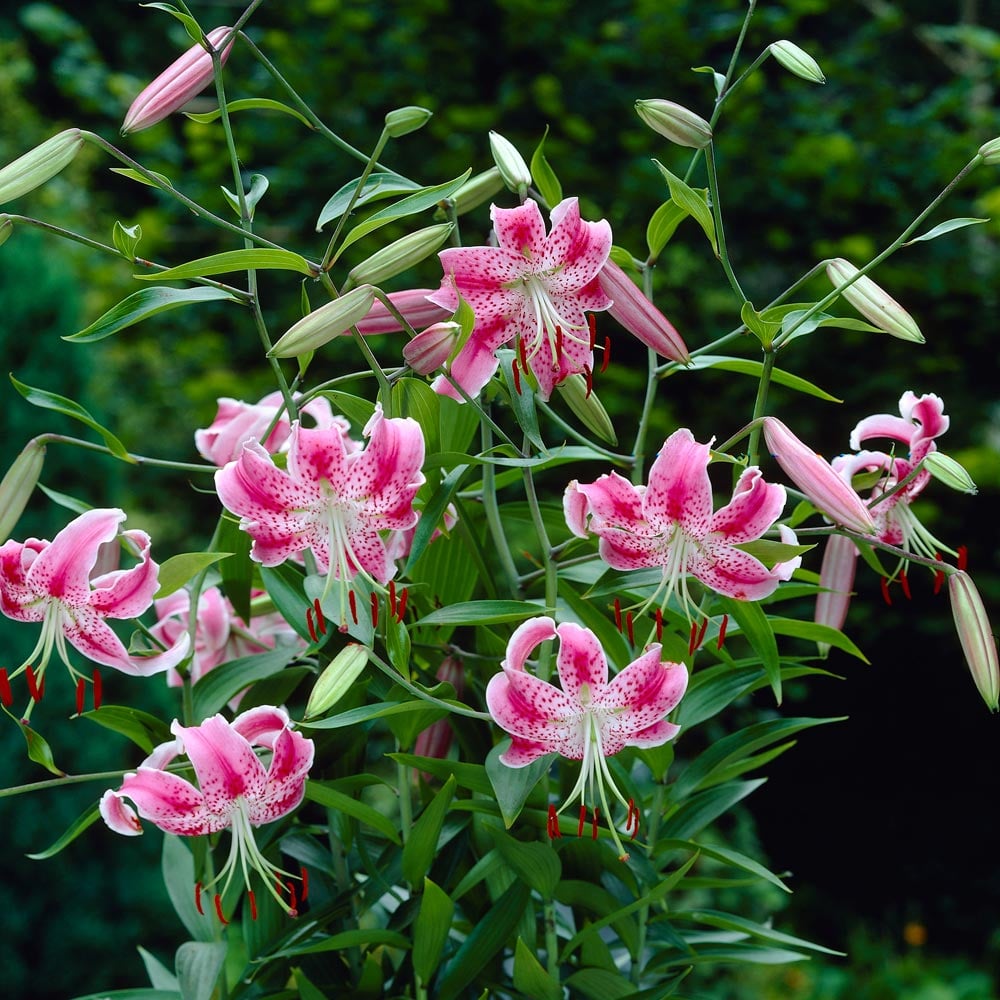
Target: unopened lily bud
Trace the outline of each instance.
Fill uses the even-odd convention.
[[[414,746],[414,754],[418,756],[442,759],[447,757],[453,738],[453,730],[447,719],[440,719],[419,733]],[[438,680],[452,684],[456,692],[456,696],[460,698],[464,692],[464,664],[462,660],[449,656],[443,660],[436,674]],[[424,780],[431,780],[431,775],[423,773]]]
[[[416,288],[389,293],[387,297],[395,308],[413,329],[420,329],[448,318],[452,313],[427,299],[437,289]],[[403,328],[398,320],[381,300],[375,299],[367,315],[356,324],[358,331],[366,336],[401,331]]]
[[[40,476],[46,451],[45,446],[34,439],[28,443],[0,481],[0,544],[7,540],[28,503]]]
[[[816,60],[796,44],[788,40],[780,40],[773,43],[768,47],[771,54],[780,65],[795,75],[809,82],[823,84],[827,81]]]
[[[829,463],[794,435],[784,423],[773,417],[765,417],[763,421],[763,433],[770,453],[793,482],[819,510],[834,522],[861,534],[874,534],[875,527],[871,514],[853,488],[839,476]]]
[[[660,355],[681,363],[688,363],[690,359],[685,343],[669,320],[641,291],[622,268],[609,258],[604,265],[598,276],[601,287],[612,301],[608,313],[644,344]]]
[[[356,643],[350,643],[341,650],[324,670],[318,679],[308,699],[305,711],[305,718],[314,718],[327,712],[345,695],[367,664],[369,657],[369,648]]]
[[[859,550],[852,540],[840,534],[831,534],[827,541],[821,566],[819,582],[822,591],[817,594],[814,622],[841,630],[847,618],[855,577]],[[818,643],[820,654],[824,656],[829,652],[829,644]]]
[[[355,284],[364,282],[376,285],[408,269],[437,251],[447,238],[453,228],[453,223],[443,223],[422,229],[406,235],[378,251],[366,260],[352,268],[349,274],[350,281]]]
[[[428,375],[440,368],[447,362],[457,342],[461,332],[461,324],[453,321],[444,321],[430,326],[407,342],[402,351],[403,356],[409,367],[419,374]]]
[[[428,122],[433,113],[427,109],[417,106],[408,106],[388,112],[385,117],[385,128],[388,135],[393,138],[397,138],[418,130]]]
[[[973,495],[978,494],[978,488],[967,471],[959,462],[947,455],[936,450],[928,453],[924,458],[924,466],[931,474],[935,478],[954,490]]]
[[[985,143],[979,148],[978,153],[983,159],[984,162],[990,165],[995,165],[1000,164],[1000,136]]]
[[[705,119],[679,104],[664,99],[644,99],[636,101],[635,108],[640,118],[647,126],[677,145],[698,149],[704,148],[712,141],[713,135],[711,126]]]
[[[152,126],[179,109],[208,85],[213,79],[213,66],[211,54],[200,44],[195,44],[163,71],[137,96],[128,110],[121,128],[122,136]],[[217,46],[232,29],[227,26],[220,26],[207,33],[206,38],[213,47]],[[232,40],[220,54],[222,64],[227,60],[233,45]]]
[[[369,285],[362,285],[313,311],[291,327],[268,352],[268,356],[283,357],[295,357],[316,349],[346,332],[367,314],[374,300],[374,289]]]
[[[83,133],[76,127],[58,133],[12,162],[0,169],[0,204],[14,199],[39,187],[66,167],[76,155],[84,142]]]
[[[468,212],[481,205],[498,193],[505,187],[505,183],[498,167],[494,166],[488,170],[474,176],[455,192],[451,199],[456,214],[460,215]]]
[[[531,175],[529,167],[521,155],[511,142],[495,131],[490,131],[489,136],[490,147],[493,157],[503,181],[510,190],[523,196],[531,182]]]
[[[558,388],[573,412],[587,428],[607,442],[616,443],[617,437],[614,426],[606,410],[588,383],[587,377],[582,374],[572,374],[558,384]]]
[[[9,216],[4,215],[0,215],[0,245],[6,242],[13,233],[13,223]]]
[[[956,571],[948,575],[949,594],[955,623],[966,660],[978,690],[986,704],[995,713],[1000,702],[1000,664],[998,660],[997,647],[981,596],[969,575],[963,571]]]
[[[925,339],[916,323],[906,310],[871,279],[863,275],[842,291],[841,295],[874,325],[890,335],[900,339],[917,343],[924,343]],[[828,262],[826,269],[827,274],[834,286],[838,287],[855,276],[859,271],[854,265],[842,258],[837,258]]]

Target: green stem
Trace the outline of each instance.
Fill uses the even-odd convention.
[[[747,301],[730,263],[722,219],[720,194],[714,156],[714,143],[710,143],[705,149],[709,188],[719,259],[723,270],[733,289],[742,302]]]
[[[373,652],[369,652],[369,662],[375,666],[397,684],[418,698],[428,703],[447,710],[448,712],[483,721],[492,721],[489,713],[476,711],[460,704],[439,699],[420,689]]]
[[[413,818],[410,791],[411,779],[410,768],[406,765],[397,761],[397,785],[399,792],[399,803],[401,834],[401,838],[404,845],[408,841],[412,826]],[[397,752],[402,749],[397,740]]]
[[[558,589],[557,565],[553,557],[553,550],[544,523],[531,469],[525,467],[523,475],[526,497],[532,521],[540,547],[544,570],[545,588],[545,607],[550,608],[557,607]],[[552,642],[546,641],[541,646],[538,657],[537,676],[543,680],[548,680],[551,673]],[[523,457],[529,457],[530,447],[526,437]]]
[[[759,443],[762,430],[762,425],[760,420],[766,412],[769,388],[776,358],[776,352],[773,348],[764,352],[763,363],[755,401],[752,419],[753,423],[748,446],[748,465],[757,466],[759,462]]]
[[[501,521],[495,484],[495,468],[491,462],[483,465],[483,491],[481,499],[487,523],[505,577],[509,596],[516,597],[520,595],[520,587],[518,581],[518,574]],[[487,455],[493,447],[492,422],[481,422],[481,438],[482,452]]]
[[[658,380],[657,375],[657,354],[651,349],[647,349],[647,379],[644,399],[633,447],[633,481],[640,484],[644,477],[644,471],[646,440],[654,405]],[[642,271],[643,279],[643,293],[652,302],[652,269],[648,266],[644,266]]]
[[[152,458],[131,453],[126,453],[131,462],[137,465],[141,465],[171,469],[179,471],[207,474],[213,474],[218,471],[216,466],[204,464],[185,463]],[[70,444],[83,449],[109,455],[115,455],[110,449],[103,445],[68,436],[51,433],[46,433],[32,439],[43,445],[54,443]]]
[[[550,898],[543,901],[543,914],[546,956],[546,965],[549,976],[558,987],[559,985],[559,954],[555,904]]]

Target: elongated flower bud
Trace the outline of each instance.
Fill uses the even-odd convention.
[[[981,596],[969,575],[963,571],[955,571],[948,576],[949,593],[955,624],[964,653],[975,683],[987,706],[996,713],[1000,704],[1000,664],[998,660],[997,647]]]
[[[836,523],[862,534],[874,534],[875,526],[871,515],[858,495],[837,473],[830,464],[795,436],[783,422],[773,417],[764,417],[763,432],[769,451],[792,481],[820,511]]]
[[[387,134],[394,139],[418,130],[423,127],[432,116],[432,112],[427,109],[417,106],[408,106],[388,112],[385,117],[385,126]]]
[[[428,375],[440,368],[447,362],[460,337],[461,325],[453,321],[444,321],[431,326],[407,342],[402,351],[404,359],[417,374]]]
[[[44,461],[46,448],[35,439],[28,443],[0,481],[0,544],[6,541],[24,510],[39,479]]]
[[[453,730],[447,719],[440,719],[419,733],[414,744],[414,754],[418,756],[442,759],[447,757],[453,738]],[[442,662],[436,674],[438,680],[452,684],[456,692],[456,696],[460,698],[464,692],[464,662],[456,657],[448,656]],[[431,775],[423,773],[424,780],[431,780]]]
[[[314,310],[290,328],[269,351],[269,356],[282,357],[295,357],[316,349],[346,332],[367,314],[374,300],[374,289],[369,285],[361,285],[338,298]]]
[[[586,427],[605,441],[613,444],[618,442],[614,425],[605,408],[589,385],[587,377],[582,374],[571,374],[557,386],[570,408]]]
[[[451,317],[451,312],[428,300],[427,296],[433,293],[437,289],[416,288],[389,293],[387,297],[412,328],[417,331]],[[399,321],[381,300],[375,299],[368,313],[355,325],[364,336],[396,332],[403,330]]]
[[[422,229],[406,235],[378,251],[361,263],[350,270],[349,277],[352,283],[358,284],[363,282],[376,285],[408,269],[437,251],[447,238],[453,228],[453,223],[443,223]]]
[[[671,101],[659,99],[636,100],[635,109],[641,120],[649,127],[675,144],[690,148],[700,149],[705,147],[712,141],[713,135],[711,126],[705,119],[679,104]]]
[[[847,537],[834,533],[827,540],[820,572],[820,587],[824,588],[817,596],[814,618],[815,622],[842,630],[848,613],[859,554],[857,546]],[[820,654],[824,656],[829,652],[829,644],[819,643]]]
[[[495,131],[490,131],[489,136],[490,148],[497,167],[504,182],[510,190],[523,196],[531,182],[531,174],[527,164],[516,148],[511,142]]]
[[[0,205],[14,199],[40,186],[57,174],[71,162],[83,144],[83,133],[77,128],[71,128],[59,133],[0,169]]]
[[[609,258],[599,274],[599,281],[603,290],[613,301],[608,313],[644,344],[663,356],[681,363],[687,363],[690,359],[685,343],[669,320],[641,291],[623,270]]]
[[[201,45],[196,43],[159,75],[135,98],[126,115],[121,130],[122,136],[150,127],[179,109],[211,82],[213,75],[212,55]],[[231,29],[227,26],[220,26],[207,33],[206,38],[213,47],[217,46]],[[233,45],[232,40],[219,55],[223,63],[227,60]]]
[[[8,215],[0,215],[0,245],[3,245],[12,234],[14,226],[12,221]]]
[[[779,40],[768,46],[770,53],[780,65],[795,75],[809,82],[820,84],[824,84],[826,79],[816,60],[796,44],[788,40]]]
[[[842,290],[841,295],[875,326],[887,333],[900,339],[923,344],[925,340],[917,324],[906,310],[871,279],[862,275],[848,287]],[[855,276],[859,270],[852,264],[840,257],[827,262],[826,272],[833,285],[837,287]]]
[[[928,453],[924,458],[924,467],[930,472],[933,477],[952,489],[972,495],[978,494],[978,488],[965,468],[958,461],[943,453],[935,450]]]
[[[472,177],[454,193],[451,199],[456,214],[460,215],[468,212],[490,199],[504,188],[505,183],[499,169],[495,166]]]
[[[317,680],[309,697],[305,711],[305,719],[315,718],[330,710],[348,691],[369,661],[369,648],[356,643],[350,643],[341,650],[328,665]]]
[[[978,153],[983,159],[986,164],[993,165],[1000,164],[1000,136],[985,143],[979,148]]]

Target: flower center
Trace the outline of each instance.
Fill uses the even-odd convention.
[[[535,318],[535,332],[526,354],[526,359],[529,363],[539,352],[544,344],[548,344],[554,369],[559,368],[565,337],[578,344],[589,346],[590,341],[589,334],[585,337],[577,336],[573,331],[587,328],[573,324],[560,314],[552,298],[544,278],[536,274],[529,274],[523,280],[524,289],[533,309]]]

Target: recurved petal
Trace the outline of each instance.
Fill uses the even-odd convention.
[[[511,209],[499,208],[495,205],[491,207],[491,216],[499,247],[511,254],[520,256],[529,261],[536,261],[542,258],[546,252],[546,228],[539,206],[534,200],[529,198],[521,206]],[[501,277],[501,281],[507,278]]]
[[[139,818],[134,809],[125,803],[124,798],[116,790],[109,789],[104,794],[99,803],[99,811],[106,824],[115,832],[125,836],[138,836],[143,832]]]
[[[81,653],[93,662],[114,668],[128,674],[138,676],[150,676],[176,667],[187,655],[190,647],[190,639],[186,633],[180,636],[175,645],[165,651],[147,656],[131,655],[112,628],[92,609],[84,607],[69,611],[64,609],[62,619],[63,629],[66,639]]]
[[[230,819],[229,812],[217,813],[209,809],[200,790],[179,775],[166,771],[140,766],[135,773],[126,775],[117,795],[128,797],[135,805],[141,817],[151,822],[164,831],[184,836],[202,835],[219,831],[227,827]]]
[[[644,748],[649,748],[661,745],[675,737],[682,727],[664,720],[662,720],[633,735],[626,741],[626,745]]]
[[[914,427],[911,442],[911,449],[920,441],[936,438],[947,431],[950,425],[950,419],[943,411],[943,400],[935,394],[925,394],[918,397],[910,390],[902,395],[899,404],[901,415],[906,419],[916,423],[920,427]]]
[[[360,502],[367,515],[378,516],[380,527],[405,529],[415,525],[416,516],[412,508],[413,497],[425,480],[421,470],[425,453],[423,432],[414,418],[384,418],[380,405],[363,431],[370,441],[364,451],[351,457],[349,464],[349,483],[345,484],[344,495]]]
[[[773,524],[781,514],[786,500],[786,491],[782,485],[765,483],[759,469],[752,467],[744,470],[737,483],[731,501],[714,513],[711,519],[711,532],[726,537],[729,542],[746,542],[760,538]]]
[[[534,761],[547,754],[553,752],[551,747],[541,743],[537,743],[514,736],[509,749],[500,755],[499,759],[501,763],[513,768],[518,768],[526,766]]]
[[[545,747],[547,752],[558,752],[575,759],[581,758],[583,753],[582,710],[557,688],[527,673],[509,670],[491,678],[486,691],[487,707],[497,725],[512,735]]]
[[[151,605],[158,586],[158,566],[150,557],[150,537],[143,531],[133,530],[122,534],[139,549],[139,563],[130,569],[113,571],[91,581],[92,590],[89,597],[90,606],[101,615],[121,619],[134,618],[144,613]]]
[[[696,442],[690,430],[681,427],[667,439],[650,469],[648,484],[644,499],[644,512],[651,526],[660,531],[666,531],[674,524],[679,524],[686,534],[694,538],[701,538],[710,530],[712,511],[712,491],[707,469],[710,456],[709,446]]]
[[[449,370],[451,381],[445,375],[439,375],[432,384],[433,391],[464,403],[462,395],[452,386],[452,380],[473,400],[493,376],[499,365],[495,352],[499,346],[514,336],[515,330],[504,317],[494,317],[489,324],[477,327],[452,361]]]
[[[639,569],[665,565],[670,547],[662,536],[645,536],[636,534],[626,529],[605,528],[598,532],[600,539],[598,551],[601,558],[613,568],[623,570]]]
[[[559,203],[551,212],[552,228],[546,241],[538,269],[553,272],[545,276],[546,285],[555,293],[570,294],[594,282],[607,261],[612,243],[611,227],[607,221],[589,222],[581,220],[577,198],[568,198]],[[600,291],[604,304],[599,308],[608,308],[611,300]]]
[[[306,776],[313,763],[314,753],[313,741],[286,727],[278,735],[274,743],[274,751],[268,772],[265,790],[259,799],[251,802],[251,822],[255,825],[271,822],[289,813],[300,804],[304,796]]]
[[[572,622],[567,622],[558,626],[556,630],[560,640],[557,662],[557,668],[563,692],[572,700],[586,705],[589,699],[599,696],[608,682],[608,664],[603,648],[593,632]],[[581,690],[585,684],[589,689],[583,696]]]
[[[508,643],[505,658],[501,665],[506,670],[523,671],[525,663],[536,647],[544,641],[555,637],[556,633],[555,623],[551,617],[541,616],[524,621],[513,633]]]
[[[691,555],[688,564],[689,571],[704,584],[719,593],[741,600],[759,600],[773,593],[783,576],[783,570],[770,570],[756,558],[729,544],[721,543],[704,547],[699,553]]]
[[[276,467],[271,457],[258,442],[252,441],[245,445],[238,460],[230,463],[215,473],[216,489],[222,503],[227,509],[252,523],[267,526],[284,525],[284,517],[290,511],[310,507],[320,496],[319,486],[294,481],[289,473]]]
[[[214,815],[228,812],[237,798],[255,799],[262,795],[266,786],[266,773],[249,742],[220,715],[216,715],[193,727],[184,727],[175,722],[170,729],[183,744],[185,752],[192,763],[206,807]]]
[[[234,718],[231,724],[232,729],[253,746],[262,746],[273,750],[276,738],[290,725],[290,718],[286,710],[280,707],[263,705],[241,713]]]
[[[660,721],[679,703],[685,692],[688,680],[687,670],[683,664],[661,661],[661,646],[653,643],[644,653],[613,678],[600,700],[602,707],[617,709],[609,717],[605,727],[607,731],[627,741],[640,732]]]
[[[601,476],[591,484],[576,484],[575,491],[586,499],[586,512],[590,517],[589,531],[596,532],[607,527],[614,527],[648,531],[643,512],[643,490],[615,472]],[[587,525],[580,516],[580,501],[574,500],[573,516],[578,519],[569,527],[574,530],[574,525],[582,530],[574,532],[586,538]],[[567,487],[567,496],[571,490]]]

